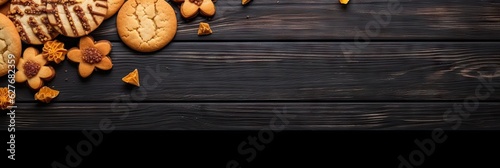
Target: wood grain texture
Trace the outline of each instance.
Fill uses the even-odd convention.
[[[287,130],[398,130],[402,129],[411,130],[431,130],[435,128],[450,130],[456,122],[446,123],[442,118],[451,118],[459,115],[457,110],[444,117],[446,111],[453,108],[455,103],[250,103],[139,103],[134,105],[123,103],[56,103],[45,105],[30,103],[19,103],[16,118],[16,130],[67,130],[98,129],[101,121],[111,121],[116,130],[258,130],[270,127],[270,122],[275,121],[274,125],[279,126],[284,123],[280,121],[279,116],[288,120]],[[461,125],[456,128],[460,130],[479,129],[485,130],[492,129],[500,129],[500,115],[498,111],[500,103],[479,102],[476,111],[466,112],[471,116],[463,119]],[[6,128],[8,119],[6,116],[2,116],[1,127]]]
[[[434,42],[381,42],[373,43],[356,53],[346,55],[349,59],[344,57],[340,48],[341,42],[223,42],[180,42],[174,43],[158,52],[150,54],[136,53],[116,41],[111,55],[114,65],[112,71],[96,71],[87,79],[79,78],[77,71],[77,65],[68,61],[56,66],[56,76],[53,81],[47,84],[61,91],[55,102],[76,102],[101,101],[112,102],[119,96],[132,94],[140,100],[145,102],[172,101],[324,101],[461,101],[468,96],[474,95],[476,88],[483,83],[477,78],[482,77],[493,87],[499,87],[500,73],[499,43],[493,42],[448,43]],[[132,87],[122,82],[121,78],[136,68],[139,70],[142,87],[138,88]],[[18,102],[32,102],[34,93],[23,84],[17,84]],[[489,101],[500,100],[500,94],[491,94]],[[6,76],[0,80],[6,82]],[[157,72],[164,74],[159,76]]]
[[[459,129],[500,129],[499,100],[500,54],[500,2],[492,0],[475,1],[457,0],[419,0],[399,0],[403,8],[400,13],[393,13],[389,22],[371,34],[364,44],[357,39],[366,34],[365,27],[376,22],[380,12],[387,10],[391,0],[376,0],[352,1],[346,7],[333,0],[306,1],[302,0],[257,0],[246,6],[241,6],[239,1],[217,0],[217,14],[210,20],[200,17],[190,21],[180,20],[175,40],[156,53],[138,53],[125,46],[120,40],[116,32],[115,18],[107,19],[92,35],[97,40],[105,39],[113,42],[112,59],[115,67],[109,71],[97,71],[87,79],[79,78],[77,71],[77,64],[66,61],[59,65],[53,65],[56,70],[56,78],[47,84],[62,92],[50,105],[36,104],[33,99],[34,92],[23,84],[16,84],[18,112],[16,116],[16,128],[23,130],[74,130],[98,128],[100,121],[107,118],[111,120],[118,130],[258,130],[269,127],[269,123],[279,111],[295,116],[285,128],[292,130],[346,130],[451,129],[451,124],[443,121],[443,113],[458,106],[465,100],[481,93],[490,93],[461,125]],[[120,79],[135,68],[139,69],[142,86],[138,88],[123,83]],[[214,31],[213,35],[200,37],[196,35],[199,21],[208,21]],[[59,37],[69,49],[77,45],[78,39]],[[7,127],[9,116],[1,116],[1,127]],[[0,78],[0,84],[5,87],[7,80],[7,76]],[[120,120],[125,111],[129,111],[128,115]]]
[[[352,1],[346,6],[341,6],[337,0],[317,0],[313,1],[295,0],[267,0],[255,1],[247,6],[242,6],[240,1],[224,0],[218,0],[216,4],[216,15],[210,20],[200,17],[187,22],[180,17],[179,7],[175,7],[179,21],[177,34],[174,41],[273,41],[308,40],[339,40],[352,41],[359,36],[365,36],[367,32],[370,40],[500,40],[500,14],[500,2],[492,0],[475,1],[467,0],[366,0]],[[99,39],[118,41],[119,37],[116,32],[115,16],[102,24],[92,35]],[[215,34],[204,37],[197,37],[198,25],[200,21],[208,21]],[[384,11],[389,11],[397,1],[401,7],[401,12],[390,13],[390,20],[385,18]],[[387,20],[387,24],[382,20],[383,25],[377,24],[376,16],[381,16],[382,19]],[[366,26],[370,26],[372,33],[365,30]]]

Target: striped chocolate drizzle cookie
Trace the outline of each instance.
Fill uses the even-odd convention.
[[[12,0],[10,7],[9,19],[13,22],[20,36],[22,41],[29,44],[36,44],[34,45],[42,44],[55,38],[59,34],[50,24],[46,12],[46,0]]]
[[[46,10],[50,24],[60,33],[66,36],[73,37],[79,37],[87,35],[97,28],[103,21],[108,9],[107,0],[47,0],[47,6]]]

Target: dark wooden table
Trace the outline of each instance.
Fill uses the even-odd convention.
[[[220,0],[216,3],[217,13],[211,21],[201,17],[189,22],[179,19],[177,36],[168,46],[155,53],[138,53],[125,46],[120,40],[116,32],[115,17],[106,21],[91,35],[97,40],[106,39],[112,41],[113,47],[111,55],[114,65],[112,71],[98,71],[86,80],[78,76],[76,64],[67,61],[55,66],[57,76],[47,84],[62,92],[51,104],[39,104],[33,99],[34,92],[23,84],[16,84],[17,100],[16,129],[21,130],[74,130],[98,128],[101,121],[111,121],[118,130],[258,130],[269,126],[273,122],[285,118],[289,130],[404,130],[441,128],[446,129],[500,129],[500,2],[495,0],[352,0],[348,6],[341,6],[337,0],[256,0],[247,6],[242,6],[238,0]],[[136,88],[123,83],[120,79],[135,68],[139,69],[142,87]],[[202,37],[196,35],[199,21],[208,21],[215,34]],[[58,37],[68,48],[76,46],[77,39]],[[8,117],[3,114],[1,128],[7,127]],[[0,79],[6,85],[7,76]]]

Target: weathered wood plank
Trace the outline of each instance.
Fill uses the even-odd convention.
[[[313,1],[295,0],[267,0],[255,1],[246,7],[241,6],[240,1],[224,0],[219,0],[216,4],[217,12],[214,18],[209,21],[215,33],[205,37],[198,37],[196,33],[200,21],[207,21],[207,19],[199,17],[192,21],[183,21],[178,13],[178,31],[174,41],[210,41],[227,40],[231,41],[262,40],[270,41],[283,40],[340,40],[353,41],[358,36],[368,33],[371,40],[500,40],[500,14],[500,2],[491,0],[483,1],[457,0],[420,0],[416,1],[406,0],[377,0],[351,1],[347,7],[340,6],[337,0],[317,0]],[[115,17],[102,23],[104,24],[91,34],[98,39],[119,40],[116,30]],[[381,13],[392,10],[391,4],[398,2],[402,9],[398,12],[390,13],[390,21]],[[376,16],[381,16],[382,24],[377,24]],[[365,30],[366,25],[371,26],[372,33]],[[380,29],[375,28],[379,25]]]
[[[492,87],[499,87],[500,66],[499,47],[500,43],[494,42],[447,43],[403,42],[381,42],[373,43],[359,52],[343,56],[338,42],[264,42],[260,43],[248,42],[175,42],[159,52],[150,54],[136,53],[117,41],[111,55],[115,67],[110,71],[98,71],[86,80],[78,76],[76,64],[66,61],[55,67],[57,73],[55,79],[47,84],[61,91],[60,96],[54,101],[65,102],[112,101],[121,96],[136,93],[140,101],[264,101],[268,100],[305,101],[426,101],[434,100],[449,101],[461,101],[468,96],[474,96],[476,88],[485,83]],[[138,88],[132,87],[122,82],[120,79],[135,68],[139,69],[142,87]],[[17,84],[18,101],[33,101],[33,93],[23,84]],[[500,94],[492,93],[488,100],[500,100]],[[8,77],[1,77],[0,82],[5,85]],[[478,77],[483,77],[487,82],[481,82]],[[489,92],[484,88],[480,88],[482,92]],[[157,72],[165,73],[161,77]]]
[[[123,103],[56,103],[45,105],[30,103],[19,103],[16,118],[16,130],[64,130],[97,129],[102,120],[107,122],[111,121],[117,130],[258,130],[270,127],[270,123],[275,121],[277,126],[281,126],[280,115],[288,121],[287,130],[369,130],[430,129],[439,128],[451,130],[456,121],[447,123],[444,118],[451,119],[458,116],[459,110],[453,109],[455,103],[139,103],[135,106]],[[456,128],[461,130],[474,129],[488,130],[488,129],[500,129],[500,115],[499,111],[500,103],[478,102],[476,110],[468,111],[461,107],[465,114],[471,114],[467,118],[463,118],[461,125]],[[3,116],[0,127],[7,128],[8,116]],[[447,110],[451,110],[450,115],[445,115]]]

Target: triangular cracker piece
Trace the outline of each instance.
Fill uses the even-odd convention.
[[[137,69],[135,69],[135,70],[129,73],[129,74],[122,78],[122,81],[126,83],[134,85],[139,87],[140,85],[139,78],[139,74]]]

